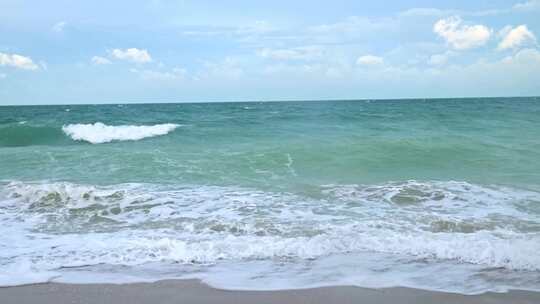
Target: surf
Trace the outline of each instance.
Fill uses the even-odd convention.
[[[170,123],[151,125],[120,125],[116,126],[108,125],[99,122],[92,124],[70,124],[62,126],[62,131],[72,139],[78,141],[85,141],[94,144],[108,143],[114,141],[135,141],[147,138],[165,135],[173,131],[181,125]]]

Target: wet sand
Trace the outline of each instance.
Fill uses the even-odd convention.
[[[428,303],[439,304],[452,303],[505,304],[540,303],[540,293],[524,291],[512,291],[505,293],[487,293],[480,295],[464,295],[420,290],[405,288],[370,289],[346,286],[338,287],[328,287],[298,290],[268,291],[234,291],[214,289],[196,280],[167,280],[154,283],[120,284],[68,284],[52,283],[0,288],[0,304],[26,304],[95,303],[133,304],[138,303],[152,304],[171,303],[194,303],[245,304],[249,303],[264,304],[292,304],[311,303],[320,304],[365,303],[392,304],[399,303],[423,304]]]

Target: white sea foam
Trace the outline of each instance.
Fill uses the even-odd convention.
[[[139,269],[148,265],[177,265],[155,278],[164,278],[173,271],[180,276],[194,275],[222,287],[236,288],[251,277],[277,278],[284,270],[289,277],[293,274],[283,269],[283,262],[293,271],[309,270],[309,276],[301,275],[296,285],[282,285],[301,288],[321,284],[351,284],[370,287],[385,286],[361,278],[374,275],[388,284],[436,289],[446,284],[455,288],[446,290],[467,293],[490,290],[500,290],[510,286],[540,289],[539,283],[528,278],[537,276],[540,266],[540,214],[526,211],[528,207],[540,202],[540,193],[503,187],[489,187],[460,182],[408,182],[365,186],[359,185],[328,185],[321,188],[321,197],[316,199],[295,194],[271,192],[244,188],[207,186],[163,186],[147,184],[126,184],[110,186],[89,186],[66,183],[29,183],[13,182],[0,186],[0,221],[2,225],[0,239],[0,270],[17,271],[17,265],[21,259],[32,261],[31,268],[34,272],[48,274],[69,267],[127,266]],[[238,280],[224,278],[212,269],[235,269],[246,263],[260,263],[265,265],[259,274],[248,271],[236,273]],[[454,281],[442,283],[440,277],[432,278],[434,270],[452,269]],[[349,264],[329,266],[321,261],[340,255],[350,256]],[[263,290],[268,282],[263,279],[243,285]],[[415,275],[403,277],[393,270],[406,267]],[[178,265],[193,268],[187,272],[178,274]],[[460,275],[469,277],[472,282],[459,282]],[[372,262],[359,265],[358,258],[364,261],[367,256]],[[136,281],[136,276],[119,271],[126,277]],[[107,274],[107,281],[116,276]],[[58,280],[69,280],[67,276]]]
[[[92,124],[74,124],[64,125],[62,128],[63,132],[75,140],[86,141],[94,144],[105,143],[113,141],[135,141],[145,138],[158,136],[167,134],[179,127],[179,125],[170,123],[163,124],[134,126],[135,125],[130,125],[110,126],[99,122]]]
[[[31,262],[27,260],[19,260],[15,263],[12,263],[8,265],[4,265],[0,264],[0,269],[3,271],[0,271],[0,286],[6,287],[9,286],[16,286],[29,284],[42,283],[48,282],[55,278],[60,277],[60,273],[49,271],[44,271],[36,270],[33,266]]]

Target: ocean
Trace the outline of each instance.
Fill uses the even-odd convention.
[[[496,98],[212,103],[15,106],[0,107],[0,287],[53,281],[70,283],[143,282],[175,278],[198,278],[212,286],[229,289],[269,290],[338,285],[377,287],[400,286],[471,294],[512,289],[540,290],[540,98]]]

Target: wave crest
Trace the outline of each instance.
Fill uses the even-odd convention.
[[[69,124],[62,127],[63,132],[74,140],[82,141],[86,141],[93,144],[107,143],[113,141],[134,141],[150,137],[165,135],[179,127],[180,125],[171,123],[151,125],[142,125],[138,126],[130,125],[111,126],[98,122],[92,124]]]

